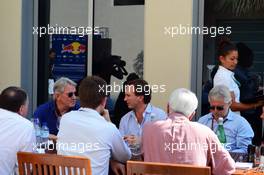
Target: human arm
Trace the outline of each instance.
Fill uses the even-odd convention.
[[[125,117],[123,116],[120,121],[119,126],[119,131],[121,135],[121,136],[125,136],[126,132],[126,128],[125,130],[126,127],[125,126],[126,124]]]
[[[117,128],[113,126],[113,136],[111,140],[112,142],[111,147],[112,153],[112,157],[113,159],[118,161],[124,163],[131,158],[131,152],[130,150],[124,141],[121,135],[117,129]]]
[[[23,132],[24,138],[23,140],[22,138],[22,144],[20,146],[19,151],[32,152],[36,150],[34,150],[36,146],[36,138],[34,128],[32,123],[29,123],[25,128],[20,132]]]
[[[110,159],[112,160],[110,160],[110,165],[112,170],[115,174],[116,175],[126,175],[125,166],[124,164],[119,162],[115,160]]]
[[[232,150],[232,152],[247,153],[247,149],[248,145],[252,143],[252,139],[254,135],[254,133],[249,123],[243,118],[241,118],[240,124],[237,129],[236,142],[236,149]]]
[[[263,121],[264,119],[264,105],[262,108],[262,113],[260,117]]]
[[[239,102],[239,103],[235,101],[235,96],[233,91],[229,93],[231,93],[232,101],[232,103],[230,107],[232,110],[233,111],[241,111],[253,109],[257,109],[256,108],[264,105],[264,101],[258,101],[254,103],[243,103]]]

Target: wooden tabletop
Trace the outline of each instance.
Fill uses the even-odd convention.
[[[254,172],[245,170],[241,170],[239,169],[235,171],[232,175],[264,175],[264,172]]]

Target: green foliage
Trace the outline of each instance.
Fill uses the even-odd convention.
[[[225,12],[231,11],[235,16],[242,16],[248,13],[252,13],[258,11],[263,11],[264,9],[264,0],[216,0],[218,1],[214,1],[215,6],[214,6],[216,11]]]

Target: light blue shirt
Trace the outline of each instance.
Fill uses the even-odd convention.
[[[142,130],[145,123],[158,120],[165,120],[167,116],[165,112],[162,109],[155,107],[149,103],[146,108],[143,114],[143,119],[140,125],[138,122],[134,111],[131,111],[122,117],[121,122],[120,120],[119,130],[122,136],[129,135],[141,136],[142,134]]]
[[[251,144],[252,139],[254,135],[254,133],[250,125],[247,121],[246,119],[235,113],[230,110],[229,111],[227,116],[224,120],[224,124],[223,125],[226,137],[227,143],[225,144],[225,148],[230,152],[248,153],[247,152],[247,148],[249,144]],[[198,122],[207,126],[212,129],[212,120],[213,118],[212,113],[210,113],[206,115],[201,117],[198,121]],[[216,132],[218,125],[217,121],[213,120],[213,130],[216,134]]]

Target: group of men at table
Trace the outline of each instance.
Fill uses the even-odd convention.
[[[50,134],[57,135],[57,153],[63,155],[73,155],[84,156],[90,159],[93,174],[108,175],[109,161],[113,171],[117,174],[124,174],[124,165],[131,157],[131,152],[127,144],[133,144],[135,138],[140,139],[142,156],[144,161],[155,162],[190,164],[202,166],[212,166],[212,174],[231,174],[235,169],[235,163],[228,152],[235,152],[246,153],[254,134],[248,122],[242,117],[230,110],[231,96],[227,86],[217,86],[212,89],[208,96],[211,112],[201,118],[196,122],[191,121],[195,114],[198,104],[197,96],[188,89],[182,88],[177,89],[172,92],[168,101],[166,113],[151,104],[151,92],[148,84],[145,80],[139,79],[131,81],[125,87],[125,101],[131,110],[120,120],[119,131],[111,121],[108,112],[105,108],[107,97],[107,83],[98,76],[89,76],[81,82],[78,90],[80,103],[76,99],[76,83],[67,78],[63,77],[56,81],[54,85],[54,99],[38,107],[33,115],[43,123],[47,123]],[[9,175],[16,171],[16,152],[21,151],[33,151],[35,141],[34,128],[31,122],[21,116],[27,116],[28,104],[28,98],[25,91],[18,87],[8,87],[0,94],[0,129],[1,133],[0,140],[0,175]],[[219,116],[224,118],[224,129],[227,142],[223,148],[215,133],[217,129]]]

